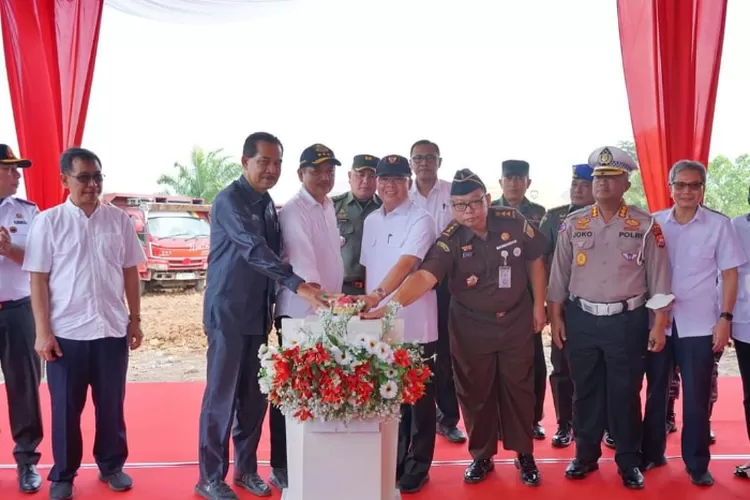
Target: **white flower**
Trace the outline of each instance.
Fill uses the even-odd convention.
[[[348,366],[353,362],[353,358],[350,353],[346,350],[342,350],[337,347],[331,347],[330,351],[333,357],[334,361],[338,364],[342,366]]]
[[[378,346],[379,342],[377,339],[373,338],[366,338],[365,344],[364,346],[366,351],[370,354],[375,354]]]
[[[262,377],[258,379],[260,389],[263,394],[269,394],[271,390],[272,383],[271,382],[272,379],[267,377]]]
[[[380,386],[379,392],[381,396],[385,399],[392,399],[396,397],[398,390],[397,384],[393,381],[388,380],[388,382]]]
[[[363,348],[367,348],[368,345],[370,340],[369,337],[363,334],[359,334],[356,339],[355,344],[355,345]]]
[[[388,379],[393,379],[397,377],[398,376],[398,372],[395,368],[391,368],[387,370],[386,370],[385,374]]]
[[[269,350],[268,345],[266,344],[262,344],[260,348],[258,354],[259,359],[264,359],[264,358],[267,354]]]
[[[393,360],[393,352],[390,346],[383,342],[377,342],[373,349],[374,349],[374,353],[378,358],[384,362],[389,363]]]

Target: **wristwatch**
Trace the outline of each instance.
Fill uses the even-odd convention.
[[[733,314],[729,312],[722,312],[719,317],[725,319],[730,322],[733,320]]]

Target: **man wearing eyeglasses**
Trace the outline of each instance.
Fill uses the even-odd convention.
[[[484,183],[469,169],[456,172],[451,189],[451,204],[455,220],[444,230],[419,267],[393,296],[395,302],[408,306],[430,292],[438,282],[448,276],[451,295],[449,317],[450,343],[457,394],[468,433],[468,448],[473,460],[464,473],[465,483],[480,483],[494,468],[493,458],[498,449],[498,435],[502,430],[503,448],[517,452],[516,464],[522,483],[531,486],[540,485],[541,478],[533,456],[533,431],[534,403],[533,380],[534,346],[533,331],[539,331],[546,320],[544,298],[546,274],[543,256],[547,241],[517,210],[507,207],[492,207]],[[381,308],[364,317],[381,317],[385,310]],[[528,291],[529,283],[533,289],[533,297]]]
[[[30,160],[16,158],[9,146],[0,143],[0,347],[0,360],[5,381],[12,438],[15,442],[14,457],[17,463],[19,490],[25,493],[34,493],[41,488],[41,478],[36,469],[40,456],[37,448],[43,437],[43,432],[39,396],[39,387],[41,367],[39,358],[34,349],[35,331],[30,299],[30,275],[21,269],[30,225],[38,213],[36,204],[15,197],[21,176],[19,169],[31,167]]]
[[[460,418],[458,401],[455,392],[448,328],[448,313],[450,302],[450,293],[446,278],[437,286],[438,314],[438,338],[435,376],[437,415],[437,433],[453,444],[466,442],[466,436],[462,430],[457,427]],[[451,183],[438,178],[438,170],[442,164],[438,144],[428,140],[419,140],[411,146],[410,167],[416,178],[409,191],[409,197],[415,204],[428,212],[434,218],[436,234],[440,234],[446,228],[453,218],[450,202]]]
[[[676,163],[670,170],[669,181],[674,207],[657,213],[654,217],[663,228],[672,269],[672,286],[675,302],[671,312],[671,325],[665,332],[667,340],[664,351],[648,353],[647,362],[647,400],[645,410],[642,449],[643,459],[642,472],[666,465],[667,405],[669,379],[675,364],[679,368],[683,387],[682,457],[692,484],[711,487],[713,479],[708,469],[710,458],[710,416],[712,377],[716,354],[722,352],[728,344],[738,290],[738,268],[747,262],[736,231],[729,217],[702,206],[707,172],[699,162],[684,160]],[[723,285],[717,289],[717,275]]]
[[[62,182],[70,193],[66,202],[41,213],[32,221],[23,266],[24,270],[31,273],[31,297],[36,329],[36,350],[47,363],[47,375],[52,411],[52,447],[54,463],[48,477],[51,482],[50,499],[70,499],[73,494],[73,482],[81,463],[83,449],[80,420],[90,386],[96,413],[96,434],[93,453],[99,469],[99,478],[115,491],[126,491],[132,487],[132,480],[123,470],[128,451],[123,409],[129,353],[141,345],[139,275],[136,267],[146,259],[133,225],[127,214],[118,208],[99,203],[103,180],[100,160],[93,152],[80,148],[70,148],[61,155]]]

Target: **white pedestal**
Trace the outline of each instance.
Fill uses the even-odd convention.
[[[282,500],[399,500],[401,496],[395,485],[398,433],[398,422],[356,421],[345,425],[341,422],[301,422],[287,416],[286,425],[288,470],[289,487],[282,493]],[[349,334],[353,341],[358,335],[379,336],[381,331],[381,322],[352,319],[349,325]],[[285,344],[295,338],[303,319],[284,319],[282,323]],[[390,338],[398,341],[403,338],[403,320],[394,320]],[[303,321],[313,332],[320,331],[317,317],[310,317]]]

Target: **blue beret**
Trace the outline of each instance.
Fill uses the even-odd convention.
[[[578,164],[572,166],[573,180],[580,180],[593,181],[593,169],[590,165],[586,164]]]

